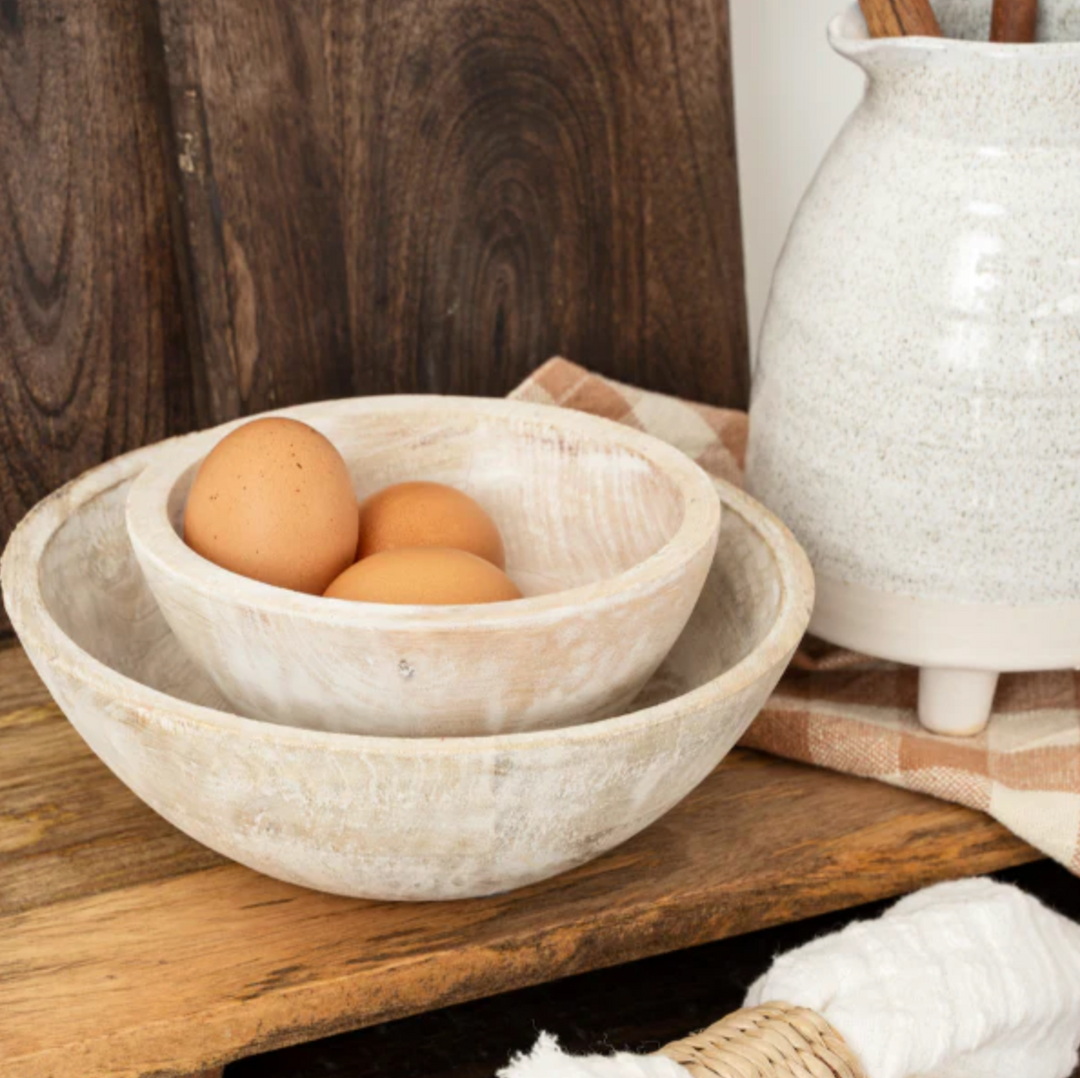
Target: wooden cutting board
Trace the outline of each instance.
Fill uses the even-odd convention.
[[[879,784],[738,750],[669,816],[611,854],[562,877],[515,893],[455,904],[388,904],[331,897],[275,881],[228,862],[185,837],[139,802],[91,753],[59,712],[17,645],[0,650],[0,1078],[163,1078],[191,1074],[252,1053],[855,905],[962,875],[979,874],[1037,859],[1040,855],[982,814]]]

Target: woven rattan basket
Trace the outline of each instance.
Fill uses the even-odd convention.
[[[866,1078],[865,1072],[841,1036],[817,1012],[780,1002],[770,1002],[756,1007],[739,1010],[697,1034],[669,1044],[657,1053],[678,1062],[695,1078]]]

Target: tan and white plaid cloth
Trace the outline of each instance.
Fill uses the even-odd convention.
[[[985,733],[958,741],[926,733],[916,719],[917,670],[872,659],[807,640],[742,745],[827,768],[873,778],[982,810],[1075,873],[1080,874],[1080,673],[1068,671],[1007,675],[1001,679],[993,717]],[[740,483],[748,426],[747,414],[679,400],[610,381],[560,358],[546,363],[510,395],[515,398],[587,411],[642,429],[682,449],[712,475]]]

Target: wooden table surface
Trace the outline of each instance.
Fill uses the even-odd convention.
[[[266,878],[221,858],[182,835],[140,803],[88,750],[51,701],[19,648],[0,649],[0,1077],[79,1078],[184,1075],[259,1051],[853,906],[956,876],[982,873],[1038,859],[1039,854],[981,814],[883,785],[739,751],[666,818],[609,855],[555,880],[510,894],[454,904],[385,904],[322,895]]]

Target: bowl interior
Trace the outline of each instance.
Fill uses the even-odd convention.
[[[420,402],[408,409],[349,415],[297,415],[321,431],[336,445],[348,464],[360,500],[392,483],[425,479],[454,486],[476,499],[494,519],[505,542],[508,573],[527,597],[574,588],[614,577],[652,556],[674,536],[684,518],[685,500],[676,479],[646,456],[625,445],[556,424],[557,414],[546,421],[532,408],[517,414],[491,415],[444,406]],[[199,462],[184,470],[169,493],[168,512],[174,528],[181,534],[184,505]]]
[[[51,536],[38,563],[39,587],[48,614],[76,645],[108,667],[147,686],[195,704],[230,710],[216,688],[184,655],[162,617],[137,564],[125,526],[125,504],[131,483],[141,466],[133,465],[112,485],[76,505]],[[751,653],[776,623],[783,596],[782,576],[772,549],[758,527],[743,514],[745,497],[722,483],[717,485],[724,508],[719,545],[705,586],[685,632],[635,703],[634,710],[668,701],[719,677]],[[582,561],[570,538],[572,529],[594,519],[583,493],[568,500],[544,496],[531,500],[537,511],[519,528],[510,527],[517,565],[549,566],[552,574],[572,571]],[[524,485],[481,448],[482,440],[463,436],[454,450],[436,449],[428,459],[449,479],[455,461],[478,459],[477,469],[452,473],[456,481],[470,476],[469,490],[484,498],[497,515]],[[619,486],[597,450],[585,447],[578,453],[546,442],[543,451],[518,464],[531,469],[537,485],[546,487],[544,463],[560,474],[577,476],[581,490],[612,498]],[[666,497],[661,479],[638,462],[622,461],[617,471],[635,499],[643,523],[651,515],[646,506],[659,504],[658,517],[677,513],[677,505]],[[530,556],[526,536],[541,519],[562,532],[566,559],[560,567],[545,561],[543,552]],[[403,477],[394,460],[399,457],[370,437],[362,443],[373,448],[364,472],[371,477],[370,459],[382,460],[373,485]],[[599,536],[590,550],[618,565],[618,544],[598,513],[592,528]],[[661,540],[662,527],[654,522],[637,551]],[[513,438],[502,443],[510,453]]]

